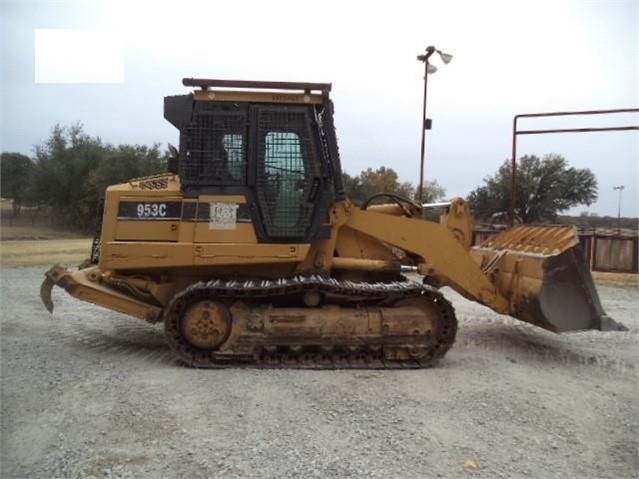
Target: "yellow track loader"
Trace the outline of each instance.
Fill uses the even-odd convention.
[[[445,285],[498,312],[555,332],[591,329],[615,329],[619,326],[604,314],[574,228],[565,226],[517,226],[477,247],[472,247],[471,213],[464,199],[456,198],[444,204],[427,205],[387,193],[381,205],[372,199],[358,207],[344,193],[329,84],[186,79],[183,85],[195,88],[190,94],[165,97],[164,117],[179,130],[179,144],[165,174],[131,180],[106,189],[100,226],[89,259],[73,272],[58,265],[48,271],[41,288],[42,301],[52,313],[51,287],[58,284],[72,296],[152,323],[163,322],[169,346],[184,363],[200,368],[248,364],[279,367],[425,367],[443,357],[455,341],[457,323],[453,308],[438,289]],[[439,223],[424,219],[427,210],[444,207]],[[423,281],[406,280],[405,272],[419,273]]]

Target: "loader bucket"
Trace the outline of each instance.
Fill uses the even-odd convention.
[[[557,333],[582,330],[622,330],[626,328],[606,315],[603,309],[574,226],[517,226],[489,239],[471,250],[473,257],[498,290],[509,302],[509,314],[516,318]]]

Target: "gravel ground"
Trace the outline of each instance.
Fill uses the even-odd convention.
[[[43,274],[42,268],[5,268],[0,271],[2,284],[1,349],[1,478],[105,477],[110,478],[184,477],[313,478],[348,477],[407,478],[438,477],[626,478],[638,475],[638,375],[639,294],[635,288],[598,286],[607,313],[629,326],[629,332],[591,332],[556,335],[495,314],[446,290],[456,309],[461,326],[456,345],[436,368],[413,371],[323,371],[232,369],[218,371],[186,369],[174,361],[164,341],[162,329],[70,298],[62,290],[54,289],[55,313],[51,318],[40,304],[38,290]]]

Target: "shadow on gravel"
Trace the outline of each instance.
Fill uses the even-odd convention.
[[[113,318],[105,317],[103,327],[94,327],[89,324],[76,323],[64,325],[58,329],[57,335],[61,336],[58,340],[64,341],[72,348],[103,356],[107,360],[117,357],[129,360],[134,359],[155,364],[174,365],[179,364],[166,342],[161,325],[152,325],[129,319]]]
[[[575,365],[615,371],[621,373],[634,372],[635,367],[632,361],[621,356],[620,352],[604,349],[604,344],[599,341],[602,335],[630,335],[626,332],[604,332],[594,331],[567,333],[557,335],[543,330],[539,330],[520,322],[505,320],[506,321],[475,324],[468,323],[462,327],[462,333],[457,336],[456,348],[472,347],[499,352],[507,353],[505,360],[515,363],[519,360],[548,366],[561,365]]]
[[[515,320],[477,321],[462,317],[457,341],[450,354],[468,347],[506,354],[504,360],[515,362],[532,363],[536,366],[574,365],[624,373],[636,371],[632,359],[623,357],[623,352],[607,350],[598,342],[601,335],[627,335],[632,333],[614,332],[590,332],[555,334],[535,328]],[[93,353],[107,360],[120,358],[128,360],[135,359],[146,363],[185,367],[174,357],[165,340],[162,325],[151,325],[120,316],[106,317],[98,322],[82,323],[78,321],[59,322],[55,329],[53,341],[64,341],[70,347]],[[451,367],[445,358],[434,368]]]

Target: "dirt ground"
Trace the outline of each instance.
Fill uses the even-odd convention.
[[[49,317],[37,296],[43,268],[2,268],[1,273],[1,478],[22,478],[273,477],[346,477],[409,478],[434,477],[628,478],[637,476],[639,416],[638,379],[639,297],[636,287],[598,286],[607,313],[629,326],[629,332],[588,332],[557,335],[499,316],[445,289],[455,306],[461,324],[456,345],[436,368],[406,371],[349,370],[327,371],[234,369],[210,371],[184,368],[173,360],[164,341],[162,329],[74,299],[54,289],[55,313]]]

